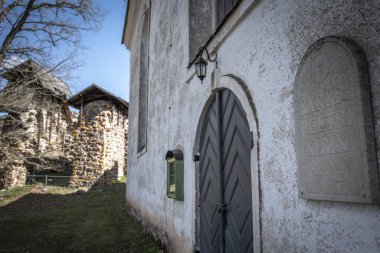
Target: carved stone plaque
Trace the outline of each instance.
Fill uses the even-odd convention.
[[[364,55],[358,46],[347,39],[336,37],[326,37],[316,42],[306,53],[298,69],[295,86],[295,92],[296,146],[298,169],[298,175],[299,197],[305,199],[327,200],[336,201],[371,203],[379,202],[379,183],[375,147],[367,66]]]

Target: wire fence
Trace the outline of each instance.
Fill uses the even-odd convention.
[[[45,189],[46,188],[49,186],[72,187],[70,186],[70,182],[71,176],[61,176],[41,175],[27,175],[26,178],[26,184],[29,185],[33,185],[37,184],[44,185]]]

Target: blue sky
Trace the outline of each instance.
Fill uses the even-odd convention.
[[[73,74],[79,78],[73,85],[73,93],[75,93],[94,83],[95,83],[114,94],[129,101],[129,77],[130,73],[129,58],[129,52],[121,42],[126,9],[126,3],[121,0],[95,0],[98,4],[108,11],[107,15],[104,19],[99,32],[87,32],[82,34],[82,44],[89,49],[82,50],[80,58],[85,62],[85,65],[75,70]]]

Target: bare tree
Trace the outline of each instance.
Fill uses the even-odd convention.
[[[37,157],[42,154],[37,152],[41,143],[37,143],[40,137],[30,137],[31,119],[36,119],[34,124],[41,124],[41,110],[48,114],[53,115],[48,126],[35,126],[35,128],[41,129],[51,128],[62,122],[58,122],[65,112],[68,116],[68,111],[63,108],[61,102],[55,104],[46,111],[45,101],[48,96],[48,101],[59,100],[63,101],[70,92],[65,90],[65,84],[56,77],[67,76],[74,67],[78,66],[76,60],[77,50],[83,48],[81,44],[81,32],[86,31],[96,31],[104,15],[104,11],[91,0],[0,0],[0,126],[4,131],[0,131],[0,145],[3,145],[0,151],[0,188],[1,186],[1,173],[11,173],[3,168],[16,167],[30,161],[30,157]],[[30,111],[37,113],[36,115],[30,115]],[[42,134],[39,129],[37,135]],[[24,143],[29,143],[25,147]]]
[[[9,184],[13,185],[24,182],[26,174],[32,170],[43,170],[50,169],[49,161],[56,165],[56,159],[61,160],[62,150],[64,142],[64,137],[67,132],[67,125],[70,124],[70,113],[65,102],[67,96],[71,95],[68,85],[56,77],[50,70],[46,70],[32,60],[28,60],[20,64],[4,73],[3,77],[7,79],[8,83],[0,95],[0,116],[1,133],[0,134],[0,188]]]
[[[0,10],[0,41],[1,45],[0,52],[0,66],[4,66],[5,61],[11,61],[16,58],[19,59],[32,59],[40,64],[47,61],[47,57],[52,57],[51,53],[55,51],[69,48],[72,49],[80,46],[80,37],[81,31],[88,30],[97,30],[100,19],[105,15],[102,10],[91,0],[6,0]]]

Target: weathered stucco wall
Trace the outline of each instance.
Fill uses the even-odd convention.
[[[71,134],[67,139],[65,148],[67,157],[74,162],[73,175],[71,182],[72,185],[81,186],[91,186],[95,184],[102,185],[110,184],[111,180],[120,178],[124,174],[126,167],[126,154],[125,149],[128,126],[127,116],[120,111],[109,101],[98,100],[85,105],[83,109],[83,119],[79,127],[75,127]]]
[[[158,233],[163,240],[168,240],[169,247],[175,252],[192,252],[196,245],[197,167],[192,158],[195,148],[198,124],[204,107],[214,87],[228,87],[241,99],[248,115],[256,115],[257,122],[250,118],[250,124],[255,133],[258,156],[253,158],[252,175],[258,174],[259,187],[254,185],[253,192],[260,196],[259,207],[254,206],[252,210],[259,210],[260,220],[259,238],[263,252],[380,252],[380,206],[373,204],[361,204],[303,200],[298,198],[293,101],[293,92],[297,68],[307,48],[320,38],[333,35],[351,38],[362,48],[367,57],[373,105],[373,114],[377,146],[380,147],[380,30],[379,1],[312,1],[296,0],[244,1],[230,18],[239,22],[234,24],[227,22],[219,33],[226,36],[222,38],[216,37],[213,45],[218,47],[218,70],[214,73],[215,84],[211,81],[214,64],[208,64],[208,74],[202,85],[194,75],[194,68],[187,69],[188,58],[188,1],[179,1],[152,1],[150,32],[149,95],[147,145],[146,153],[137,155],[137,126],[139,41],[142,22],[142,13],[140,13],[131,50],[131,98],[127,195],[127,200],[139,216]],[[184,154],[185,183],[184,190],[184,203],[166,197],[166,164],[164,158],[167,150],[179,148]],[[237,76],[248,86],[256,111],[252,112],[240,86],[226,74]]]

